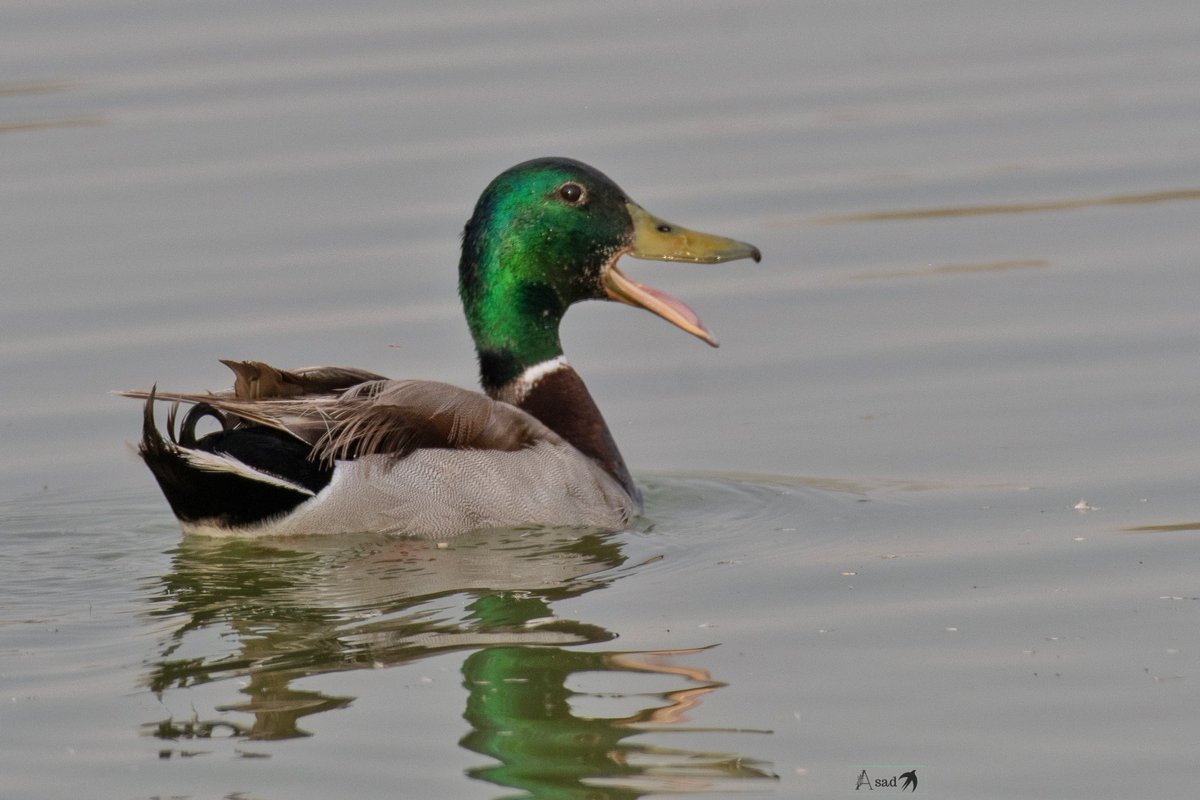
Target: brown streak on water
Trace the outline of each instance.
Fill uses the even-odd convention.
[[[1053,201],[932,208],[829,215],[811,220],[816,224],[838,224],[862,222],[903,221],[959,217],[967,217],[1003,214],[1018,214],[1068,210],[1115,205],[1139,205],[1200,199],[1200,188],[1186,188],[1148,193],[1122,194],[1088,198],[1079,198]]]

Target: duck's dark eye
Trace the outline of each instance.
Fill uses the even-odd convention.
[[[586,198],[586,192],[583,186],[574,182],[567,182],[559,187],[558,192],[561,199],[570,204],[575,205],[581,204]]]
[[[657,230],[662,233],[671,233],[673,230],[672,226],[668,224],[661,224],[657,226]]]

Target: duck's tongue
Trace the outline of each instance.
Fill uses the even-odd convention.
[[[715,348],[719,345],[692,310],[683,302],[660,290],[633,281],[627,278],[614,264],[609,266],[604,276],[603,283],[609,298],[648,310],[703,340]]]

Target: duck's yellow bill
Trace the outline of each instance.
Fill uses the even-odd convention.
[[[635,258],[693,263],[717,263],[746,258],[761,261],[761,254],[757,247],[744,242],[691,230],[665,221],[648,213],[636,203],[628,202],[627,207],[634,224],[634,235],[631,247],[624,251]],[[603,284],[609,298],[648,310],[715,347],[719,344],[685,303],[663,292],[630,280],[616,267],[615,258],[603,275]]]
[[[761,261],[761,254],[758,248],[750,244],[721,236],[690,230],[652,215],[635,203],[629,202],[627,207],[634,224],[634,234],[633,247],[628,254],[640,259],[689,262],[694,263],[715,263],[750,258],[757,262]]]

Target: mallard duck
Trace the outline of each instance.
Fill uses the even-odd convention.
[[[535,525],[620,529],[642,512],[642,498],[591,395],[563,354],[558,328],[568,306],[587,299],[612,300],[646,309],[715,347],[717,343],[689,307],[665,293],[630,280],[616,265],[621,256],[702,264],[761,257],[756,246],[686,229],[648,214],[599,170],[567,158],[542,158],[516,165],[495,178],[481,195],[463,233],[458,288],[477,353],[483,394],[434,381],[394,380],[360,369],[324,367],[284,370],[257,361],[224,361],[234,371],[234,388],[218,393],[124,392],[146,400],[142,438],[137,448],[185,531],[214,534],[279,535],[370,531],[441,537],[478,529]],[[154,403],[172,400],[163,436],[154,419]],[[221,429],[198,437],[197,424],[209,416]],[[189,408],[177,425],[180,403]]]

